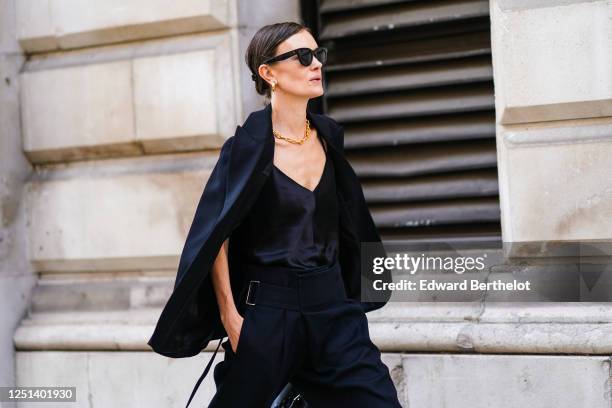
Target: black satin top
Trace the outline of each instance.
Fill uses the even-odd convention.
[[[332,264],[338,257],[338,205],[335,182],[334,167],[326,150],[325,166],[319,182],[313,191],[299,184],[274,165],[268,178],[254,204],[243,221],[232,234],[233,244],[245,263],[280,266],[303,269]]]

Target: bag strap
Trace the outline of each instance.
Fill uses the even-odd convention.
[[[194,389],[193,389],[186,406],[186,408],[188,407],[196,392],[199,386],[207,374],[215,357],[218,350],[222,342],[223,338],[220,338],[217,347],[202,374],[195,385]]]

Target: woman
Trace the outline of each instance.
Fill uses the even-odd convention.
[[[321,66],[326,62],[326,50],[319,47],[308,29],[300,24],[288,22],[265,26],[256,33],[247,50],[246,59],[258,92],[272,98],[264,109],[252,113],[234,135],[225,142],[202,195],[182,253],[173,293],[164,309],[149,343],[157,353],[176,358],[196,355],[213,339],[229,338],[223,344],[225,358],[214,367],[214,378],[217,389],[209,407],[269,407],[281,390],[290,382],[311,407],[401,407],[388,368],[380,361],[380,352],[370,340],[365,312],[381,308],[391,295],[371,288],[374,280],[390,282],[390,270],[379,274],[362,267],[362,261],[386,255],[366,204],[357,177],[343,155],[343,129],[331,118],[306,111],[308,99],[323,95]],[[190,397],[190,401],[214,359],[213,355]],[[375,244],[362,254],[360,241]]]

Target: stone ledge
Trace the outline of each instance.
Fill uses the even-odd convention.
[[[514,408],[519,407],[544,408],[610,408],[610,357],[515,355],[491,355],[382,353],[382,360],[389,370],[396,387],[401,404],[405,407],[451,408]],[[16,357],[17,385],[45,384],[59,386],[76,386],[78,395],[75,407],[121,407],[144,406],[152,408],[184,406],[194,384],[212,355],[208,351],[191,358],[173,359],[146,352],[69,352],[55,351],[39,352],[17,351]],[[192,403],[196,406],[205,406],[215,392],[214,376],[209,374],[202,383]],[[213,365],[222,360],[222,353],[216,355]]]
[[[231,0],[185,0],[178,2],[163,0],[136,1],[128,2],[113,1],[81,0],[76,2],[60,0],[42,0],[20,0],[16,2],[17,38],[23,49],[28,52],[38,52],[91,46],[197,32],[225,29],[235,25],[235,6]]]
[[[612,305],[589,305],[585,306],[557,305],[528,306],[517,304],[515,309],[487,305],[479,317],[474,308],[469,306],[450,309],[422,306],[415,304],[414,308],[392,306],[368,314],[370,333],[373,341],[382,351],[389,352],[418,351],[492,353],[531,353],[612,354]],[[149,350],[146,342],[153,331],[154,325],[160,313],[160,309],[141,309],[125,311],[73,312],[57,313],[36,313],[23,320],[14,337],[17,350]],[[215,350],[216,340],[211,342],[205,350]]]

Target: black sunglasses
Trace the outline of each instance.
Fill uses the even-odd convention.
[[[312,62],[314,56],[324,65],[327,59],[327,48],[323,47],[319,47],[314,50],[307,48],[300,48],[290,51],[284,53],[274,57],[267,59],[262,62],[265,64],[283,60],[289,58],[294,55],[297,55],[300,63],[305,66],[309,66]]]

